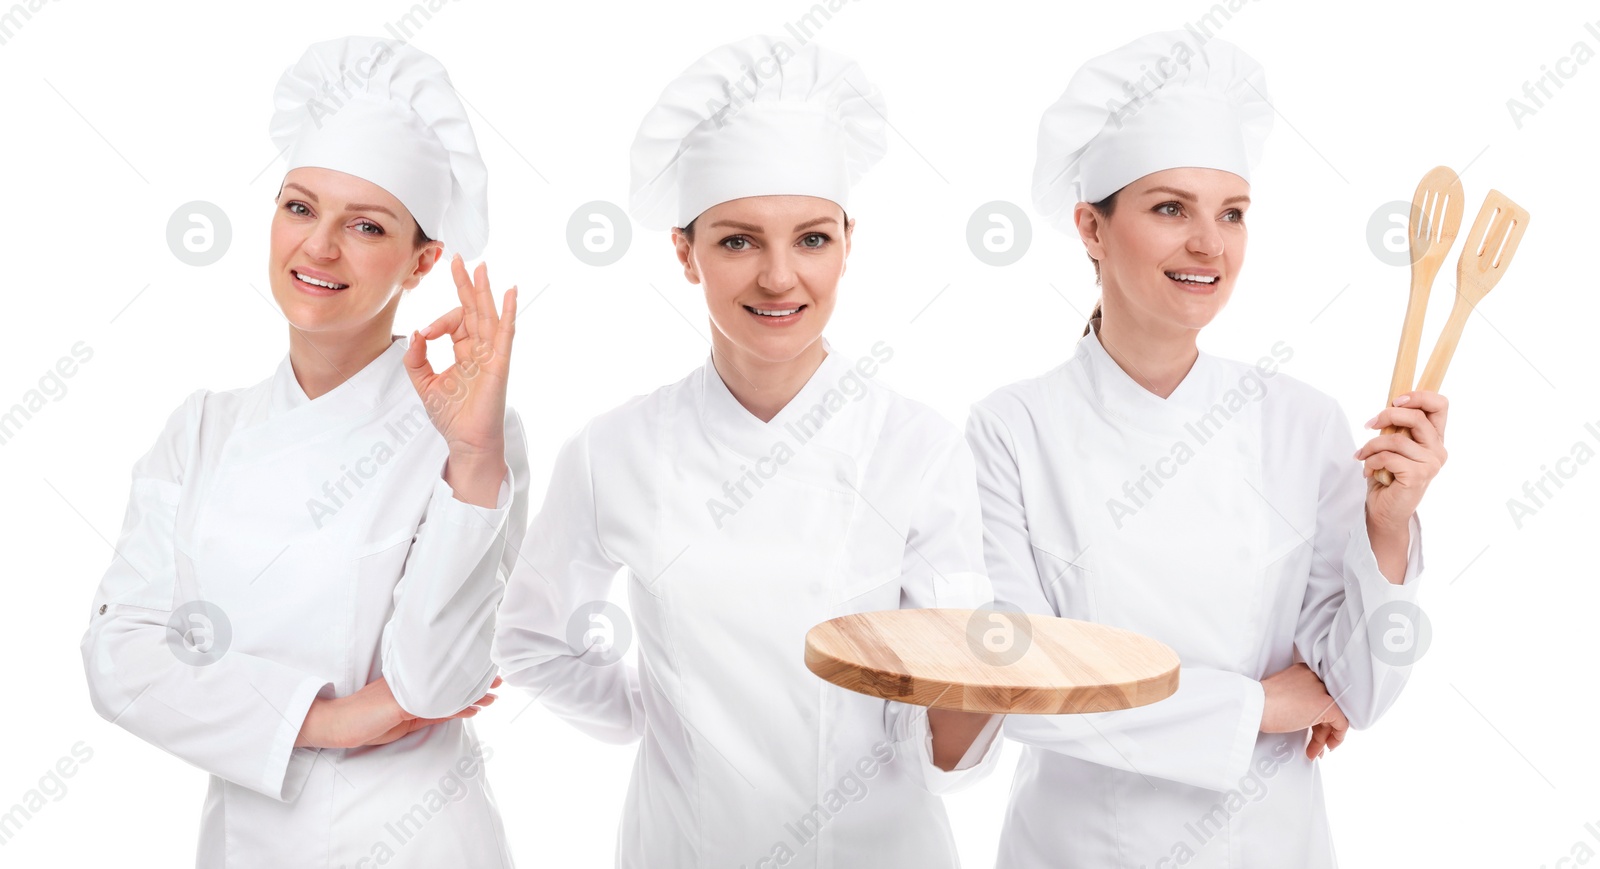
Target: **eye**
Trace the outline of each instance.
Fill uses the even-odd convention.
[[[297,216],[309,216],[311,212],[308,206],[304,203],[297,200],[292,200],[284,204],[284,209]]]
[[[817,249],[824,247],[832,240],[830,236],[824,233],[816,232],[809,233],[801,237],[801,246],[806,248]]]
[[[1156,212],[1168,216],[1179,216],[1182,212],[1182,207],[1180,203],[1176,202],[1166,202],[1158,205],[1153,209]]]
[[[360,233],[376,236],[381,236],[385,234],[384,229],[379,225],[369,220],[357,220],[354,225]]]
[[[1238,223],[1242,223],[1244,218],[1244,212],[1236,208],[1224,213],[1224,217],[1227,221]]]
[[[722,239],[718,244],[731,251],[740,251],[748,249],[752,244],[749,238],[743,235],[735,235]]]

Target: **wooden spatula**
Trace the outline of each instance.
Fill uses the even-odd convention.
[[[1529,213],[1498,190],[1490,190],[1475,220],[1458,263],[1456,298],[1447,322],[1439,337],[1418,385],[1420,390],[1438,391],[1467,321],[1474,308],[1500,280],[1511,262],[1529,221]]]
[[[1180,659],[1171,648],[1146,636],[1107,625],[1048,616],[961,609],[904,609],[851,614],[826,621],[811,628],[806,637],[805,666],[828,682],[859,693],[919,705],[976,712],[1054,714],[1111,711],[1146,705],[1170,696],[1178,687]],[[995,632],[1006,634],[1003,651],[989,644]]]
[[[1411,288],[1389,395],[1389,403],[1399,396],[1412,390],[1424,319],[1432,284],[1458,233],[1464,209],[1464,191],[1457,175],[1450,167],[1440,166],[1429,171],[1420,181],[1411,204],[1407,234],[1411,260]],[[1380,469],[1375,472],[1377,484],[1384,487],[1393,481],[1389,470]],[[1399,427],[1388,426],[1382,432],[1388,435],[1400,431]]]

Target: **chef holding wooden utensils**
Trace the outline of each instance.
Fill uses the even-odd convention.
[[[1352,461],[1350,428],[1337,401],[1279,372],[1295,348],[1269,339],[1254,365],[1217,358],[1197,349],[1197,334],[1222,310],[1243,264],[1251,173],[1274,117],[1261,67],[1233,45],[1178,31],[1152,34],[1083,65],[1041,121],[1033,194],[1037,209],[1083,241],[1102,285],[1102,300],[1070,360],[1042,376],[1003,388],[974,405],[968,426],[983,504],[986,560],[997,597],[1027,611],[1099,622],[1145,634],[1174,648],[1183,663],[1177,692],[1159,703],[1104,714],[1007,716],[1004,735],[1025,744],[1002,832],[998,866],[1330,867],[1333,856],[1315,756],[1341,740],[1346,726],[1368,727],[1390,706],[1407,680],[1421,550],[1415,507],[1442,464],[1445,399],[1420,389],[1399,398],[1368,425],[1400,424],[1411,433],[1375,437],[1356,454],[1370,467],[1388,467],[1403,485],[1369,489]]]
[[[1411,205],[1407,234],[1412,266],[1411,288],[1389,396],[1391,403],[1412,390],[1422,330],[1431,285],[1455,238],[1461,221],[1464,196],[1461,182],[1452,169],[1441,166],[1429,171],[1419,184]],[[1491,190],[1474,222],[1458,262],[1456,298],[1447,321],[1416,390],[1438,391],[1468,318],[1477,303],[1496,285],[1513,258],[1528,223],[1528,213],[1497,190]],[[1373,485],[1390,486],[1395,479],[1388,468],[1372,469]],[[1384,435],[1397,434],[1403,429],[1391,424],[1383,429]]]
[[[619,828],[616,865],[628,867],[954,867],[958,862],[940,794],[987,774],[999,755],[995,717],[927,708],[844,691],[807,673],[800,653],[809,628],[838,614],[909,607],[972,607],[990,601],[972,457],[957,428],[873,380],[895,350],[881,341],[868,352],[844,353],[821,335],[836,303],[854,223],[845,210],[850,185],[882,156],[887,144],[884,99],[853,61],[809,43],[755,36],[711,51],[669,84],[641,124],[632,149],[632,211],[642,225],[667,231],[686,279],[704,293],[712,338],[710,359],[681,380],[601,414],[564,445],[500,611],[493,652],[509,683],[532,691],[547,708],[593,736],[615,742],[641,741]],[[619,571],[626,582],[638,652],[637,669],[615,656],[619,614],[605,612],[605,600]]]

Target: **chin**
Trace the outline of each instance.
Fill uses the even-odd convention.
[[[802,335],[753,335],[747,334],[740,336],[739,344],[744,351],[762,360],[773,363],[787,362],[798,357],[820,339],[820,334]]]
[[[1166,317],[1168,323],[1180,329],[1192,331],[1199,331],[1210,325],[1215,319],[1215,312],[1178,312]]]
[[[296,300],[285,306],[279,299],[279,306],[286,321],[293,327],[301,332],[314,333],[339,330],[345,327],[335,312],[320,310]]]
[[[1227,301],[1227,295],[1206,297],[1189,300],[1187,304],[1180,305],[1169,311],[1167,317],[1170,323],[1189,329],[1198,330],[1211,324],[1221,312]]]

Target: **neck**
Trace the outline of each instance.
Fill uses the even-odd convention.
[[[1196,341],[1198,330],[1139,321],[1134,314],[1115,304],[1109,293],[1102,304],[1103,312],[1096,334],[1107,353],[1126,374],[1146,390],[1162,398],[1170,397],[1190,371],[1198,357]]]
[[[712,359],[715,370],[736,400],[749,412],[764,422],[769,422],[792,400],[816,372],[827,354],[820,337],[792,359],[775,361],[760,358],[734,345],[715,329],[713,323]]]
[[[289,356],[294,375],[306,396],[313,400],[332,390],[376,359],[390,347],[392,322],[379,322],[381,317],[367,325],[358,333],[307,333],[291,325]]]

